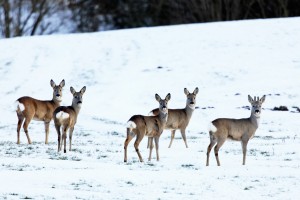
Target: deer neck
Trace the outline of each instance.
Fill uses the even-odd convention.
[[[258,128],[260,120],[260,117],[255,116],[252,112],[251,115],[249,119],[251,123],[252,124],[257,128]]]
[[[184,109],[188,119],[190,119],[195,109],[193,106],[193,108],[187,105],[186,105],[185,109]]]
[[[56,107],[60,106],[61,100],[59,100],[53,96],[53,99],[51,100]]]
[[[168,116],[168,112],[164,112],[160,111],[159,114],[159,118],[163,125],[164,127],[167,122]]]
[[[76,103],[72,103],[72,107],[76,113],[76,115],[78,115],[80,111],[81,107],[81,105],[79,105]]]

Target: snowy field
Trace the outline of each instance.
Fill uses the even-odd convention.
[[[0,199],[242,199],[296,199],[300,193],[300,150],[299,113],[296,107],[300,105],[300,18],[243,21],[186,25],[102,32],[98,33],[29,37],[0,40],[0,81],[2,98],[0,104]],[[168,148],[170,137],[170,131],[164,131],[160,139],[160,162],[156,161],[155,157],[149,162],[139,163],[132,141],[128,148],[128,164],[123,162],[123,146],[126,135],[126,122],[134,114],[147,114],[158,105],[154,96],[156,92],[164,98],[167,93],[171,93],[169,108],[184,108],[186,99],[183,90],[186,86],[191,93],[198,86],[197,105],[187,130],[187,141],[190,148],[186,148],[178,130],[172,148]],[[33,143],[28,145],[23,129],[21,133],[21,144],[17,146],[17,117],[13,106],[16,99],[22,96],[30,96],[43,100],[52,98],[51,78],[57,83],[65,79],[62,105],[71,105],[72,97],[69,87],[73,86],[78,92],[85,85],[87,89],[83,97],[83,104],[73,135],[73,152],[57,153],[57,135],[52,121],[50,127],[49,145],[45,145],[44,122],[32,121],[29,127],[29,134]],[[241,143],[228,140],[222,147],[219,153],[221,167],[217,167],[213,152],[209,168],[205,166],[207,148],[209,141],[207,128],[210,121],[219,117],[243,118],[250,116],[250,111],[244,106],[250,106],[247,95],[257,96],[267,95],[261,115],[261,122],[255,136],[248,144],[246,166],[242,165]],[[139,147],[144,160],[149,156],[145,137]],[[273,107],[286,106],[290,111],[273,111]]]

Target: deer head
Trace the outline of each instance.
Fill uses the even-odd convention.
[[[261,111],[261,106],[263,102],[264,104],[265,98],[266,96],[264,95],[260,100],[259,97],[255,97],[254,95],[254,100],[249,94],[248,96],[248,100],[250,103],[252,107],[251,110],[251,115],[253,115],[258,118],[260,117]]]

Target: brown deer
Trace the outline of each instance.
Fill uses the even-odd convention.
[[[131,117],[128,121],[127,132],[127,137],[124,144],[124,162],[127,162],[127,147],[130,141],[136,136],[136,140],[135,141],[134,146],[139,158],[140,162],[144,162],[138,148],[140,143],[145,135],[149,137],[155,138],[156,149],[157,161],[159,161],[159,154],[158,150],[159,146],[159,138],[164,128],[167,121],[168,115],[168,101],[169,101],[171,97],[170,93],[164,98],[166,99],[161,99],[161,97],[157,94],[155,94],[155,98],[159,103],[159,114],[156,116],[149,116],[135,115]],[[152,149],[150,149],[149,162],[151,158]]]
[[[53,96],[52,100],[48,100],[44,101],[35,99],[31,97],[26,96],[19,98],[16,102],[17,106],[16,111],[18,119],[17,132],[17,144],[20,144],[20,131],[22,124],[29,144],[31,144],[31,140],[28,133],[28,126],[32,119],[35,120],[44,121],[45,127],[46,138],[45,139],[45,144],[48,144],[49,126],[50,122],[52,119],[53,111],[59,106],[61,101],[62,101],[62,89],[65,85],[65,81],[63,79],[59,85],[56,85],[54,81],[52,80],[51,79],[50,84],[53,89]],[[24,124],[23,125],[24,118],[25,120]]]
[[[249,140],[253,138],[256,131],[259,125],[260,116],[261,112],[261,107],[265,100],[265,94],[261,99],[254,97],[254,101],[250,95],[248,95],[248,100],[252,106],[251,110],[251,114],[249,118],[237,119],[222,118],[216,119],[213,122],[212,120],[209,132],[210,136],[210,143],[207,149],[207,157],[206,166],[210,165],[209,164],[209,155],[212,148],[216,144],[214,151],[218,167],[220,163],[218,156],[218,152],[221,147],[227,139],[231,139],[237,141],[241,141],[242,145],[243,157],[243,165],[245,165],[246,157],[247,145]]]
[[[197,86],[193,92],[194,93],[190,93],[186,88],[184,88],[184,92],[187,98],[186,103],[186,107],[182,109],[168,109],[168,119],[165,128],[171,130],[171,140],[169,146],[170,149],[175,136],[175,131],[179,129],[181,132],[182,138],[184,141],[186,148],[188,148],[185,131],[188,125],[193,113],[195,109],[196,101],[196,94],[197,96],[199,90]],[[157,109],[152,110],[149,114],[150,115],[158,115],[159,111],[158,107]],[[148,148],[151,143],[151,140],[150,142],[148,137]]]
[[[66,144],[67,132],[69,128],[69,151],[71,151],[72,143],[72,136],[75,124],[76,124],[78,115],[81,108],[82,102],[82,97],[86,90],[86,89],[85,85],[79,92],[76,92],[73,87],[70,87],[70,90],[73,96],[72,105],[70,106],[61,106],[55,109],[53,116],[54,121],[56,130],[58,135],[58,152],[61,151],[62,147],[62,142],[64,142],[64,153],[66,153]],[[61,132],[61,127],[62,129],[62,135]]]

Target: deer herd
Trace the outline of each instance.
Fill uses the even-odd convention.
[[[53,96],[52,100],[40,100],[25,96],[16,100],[16,111],[18,119],[17,130],[17,144],[20,144],[20,131],[22,124],[29,144],[33,143],[29,137],[28,128],[31,120],[36,120],[43,121],[45,126],[45,144],[48,144],[49,128],[50,123],[53,118],[58,138],[58,153],[62,148],[62,144],[64,144],[64,153],[66,153],[66,148],[67,132],[69,129],[69,151],[72,151],[72,136],[77,119],[82,103],[84,94],[86,90],[85,86],[77,93],[73,87],[70,87],[70,91],[73,96],[72,104],[69,106],[60,106],[62,99],[62,90],[65,85],[65,81],[63,79],[58,86],[52,79],[49,83],[53,89]],[[126,139],[124,143],[124,162],[127,162],[127,147],[131,140],[135,137],[134,147],[137,153],[140,162],[144,162],[139,149],[139,144],[146,135],[148,138],[148,142],[149,154],[148,161],[151,161],[153,146],[154,148],[153,139],[155,143],[156,158],[159,162],[159,138],[165,129],[171,130],[171,140],[168,148],[170,148],[174,139],[176,129],[180,130],[182,138],[185,144],[186,148],[188,148],[186,137],[186,129],[196,107],[196,97],[199,90],[197,86],[191,94],[185,87],[183,92],[186,96],[186,106],[182,109],[168,109],[168,103],[172,97],[170,93],[163,99],[157,94],[154,95],[158,103],[158,108],[152,110],[148,116],[140,115],[134,115],[127,121],[127,132]],[[265,94],[262,98],[256,97],[253,98],[248,94],[248,100],[251,105],[251,114],[249,118],[236,119],[228,118],[220,118],[213,120],[210,124],[209,131],[210,143],[207,148],[207,155],[206,166],[209,166],[209,156],[213,146],[217,165],[220,166],[220,163],[218,154],[219,150],[226,140],[229,139],[236,141],[241,141],[242,146],[243,158],[242,164],[245,165],[247,148],[248,141],[253,137],[259,125],[261,109],[266,97]]]

